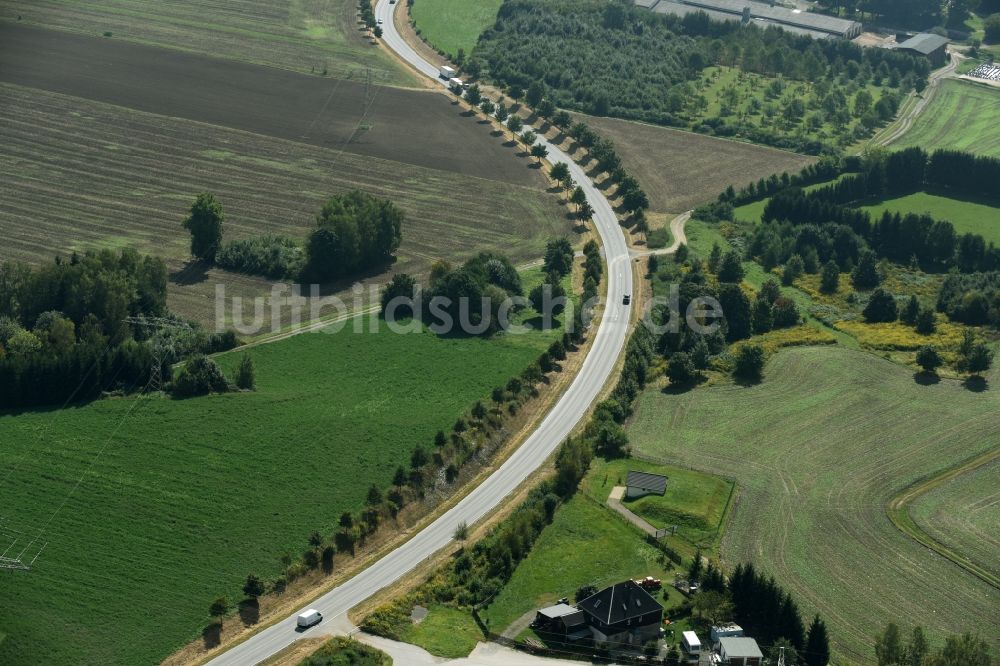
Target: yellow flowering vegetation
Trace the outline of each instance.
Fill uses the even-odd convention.
[[[937,314],[936,332],[928,335],[918,334],[912,326],[899,322],[870,324],[859,321],[840,321],[835,323],[835,328],[855,338],[862,346],[877,350],[914,351],[925,345],[934,345],[941,351],[954,351],[962,341],[964,326],[948,322],[944,316]]]

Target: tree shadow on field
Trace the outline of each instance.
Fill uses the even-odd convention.
[[[733,383],[744,388],[750,388],[758,385],[763,382],[763,376],[761,375],[753,377],[738,376],[734,374],[733,379]]]
[[[928,386],[940,383],[940,377],[935,373],[924,371],[914,372],[913,378],[916,383],[922,386]]]
[[[963,382],[963,386],[970,391],[979,393],[988,390],[989,386],[988,382],[983,376],[974,375],[969,377]]]
[[[169,274],[168,278],[170,282],[179,286],[188,286],[201,283],[207,280],[208,276],[208,271],[211,266],[209,263],[201,260],[190,260],[180,269]]]
[[[221,641],[222,622],[212,622],[203,629],[202,634],[205,649],[211,649],[220,645]]]
[[[696,376],[689,381],[680,383],[671,382],[661,390],[663,394],[670,395],[680,395],[688,392],[707,380],[707,376],[699,372]]]
[[[241,621],[247,626],[251,626],[258,623],[260,618],[260,613],[259,602],[255,599],[245,599],[239,603],[238,610]]]

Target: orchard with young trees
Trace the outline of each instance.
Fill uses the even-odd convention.
[[[652,12],[625,3],[596,0],[510,0],[502,5],[495,26],[484,32],[472,56],[481,75],[521,91],[528,88],[527,102],[545,99],[557,106],[600,116],[612,116],[686,128],[721,136],[739,136],[757,142],[814,154],[836,150],[868,134],[893,117],[904,94],[925,87],[930,68],[927,60],[891,50],[864,48],[843,40],[820,40],[775,29],[713,21],[703,12],[680,17]]]

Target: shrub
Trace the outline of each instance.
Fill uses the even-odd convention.
[[[735,357],[735,364],[733,374],[738,378],[749,381],[756,381],[761,378],[765,360],[765,355],[763,347],[757,344],[751,343],[747,343],[740,346]]]
[[[302,248],[291,238],[277,235],[265,235],[230,242],[225,244],[215,257],[217,265],[231,271],[277,279],[298,277],[304,264],[305,254]]]
[[[229,384],[219,366],[211,359],[203,355],[196,355],[186,362],[172,385],[172,392],[175,397],[184,398],[215,393],[222,393],[229,390]]]

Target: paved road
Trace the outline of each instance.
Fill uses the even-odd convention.
[[[472,524],[483,518],[535,472],[583,418],[613,372],[628,335],[629,309],[621,304],[623,295],[632,293],[632,272],[627,244],[611,205],[572,159],[555,146],[547,144],[550,159],[567,163],[575,180],[583,187],[594,210],[594,222],[603,242],[608,268],[608,303],[590,351],[575,379],[538,428],[498,470],[451,509],[404,544],[354,577],[308,605],[321,611],[327,624],[343,625],[345,613],[381,589],[402,578],[416,566],[450,543],[456,526],[463,522]],[[295,631],[294,613],[217,657],[210,664],[244,666],[261,662],[303,636]],[[420,57],[399,35],[393,22],[389,0],[380,0],[375,12],[383,21],[383,42],[422,73],[437,80],[437,68]]]

